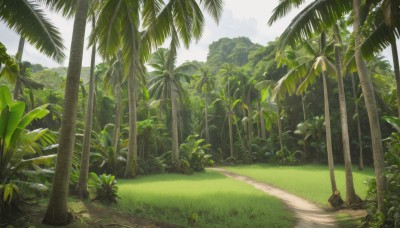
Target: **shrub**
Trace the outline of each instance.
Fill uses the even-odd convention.
[[[182,158],[182,160],[186,160],[189,164],[191,169],[194,171],[203,171],[204,169],[207,165],[211,165],[213,162],[211,158],[211,155],[206,153],[206,150],[210,148],[212,146],[209,144],[204,144],[205,139],[195,139],[199,136],[196,134],[192,135],[189,135],[186,140],[185,142],[180,145],[180,150]]]
[[[384,195],[385,207],[382,211],[378,210],[376,199],[376,179],[369,180],[369,188],[367,198],[368,201],[367,206],[368,215],[364,220],[362,225],[365,227],[400,227],[400,119],[395,117],[385,117],[384,119],[394,127],[398,131],[391,134],[391,135],[387,140],[387,147],[390,150],[385,154],[385,158],[387,165],[385,174],[387,187]]]
[[[96,173],[91,172],[89,175],[89,190],[90,188],[92,194],[94,194],[93,201],[98,200],[102,202],[111,203],[117,203],[116,199],[119,198],[117,194],[118,191],[117,182],[114,177],[116,176],[103,174],[98,176]]]

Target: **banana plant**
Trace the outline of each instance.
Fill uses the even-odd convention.
[[[25,114],[25,103],[12,100],[11,92],[7,86],[1,84],[0,89],[0,202],[1,214],[9,211],[11,205],[18,196],[20,187],[41,191],[46,191],[47,187],[41,184],[30,181],[32,173],[39,174],[47,174],[53,171],[42,168],[45,165],[50,165],[56,155],[51,155],[43,156],[41,151],[47,148],[53,148],[56,140],[53,134],[47,129],[28,130],[27,127],[36,119],[40,119],[46,116],[49,112],[46,105],[41,106]],[[17,179],[22,176],[25,178]]]

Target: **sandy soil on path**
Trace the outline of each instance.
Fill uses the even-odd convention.
[[[309,228],[314,227],[323,228],[325,227],[336,228],[338,227],[335,220],[335,214],[327,212],[314,204],[297,196],[293,195],[282,190],[271,186],[267,184],[258,182],[250,178],[233,173],[226,170],[222,168],[207,168],[210,170],[216,171],[221,173],[227,176],[244,182],[251,185],[260,190],[271,195],[276,197],[280,199],[294,212],[297,219],[296,228]]]

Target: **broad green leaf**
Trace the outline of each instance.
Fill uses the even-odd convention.
[[[0,85],[0,109],[1,109],[6,105],[8,105],[12,103],[12,97],[11,93],[9,89],[6,85]]]
[[[46,109],[48,105],[46,104],[36,108],[25,115],[21,120],[18,126],[22,129],[25,129],[32,121],[36,119],[40,119],[47,115],[49,112],[50,111]]]

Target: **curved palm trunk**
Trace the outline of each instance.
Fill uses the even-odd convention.
[[[332,191],[333,195],[337,190],[336,182],[335,178],[334,169],[334,163],[332,150],[331,135],[330,115],[329,106],[329,102],[327,85],[325,73],[323,71],[322,75],[323,79],[324,100],[325,121],[326,133],[326,138],[327,152],[329,169],[330,177]]]
[[[135,177],[137,174],[137,124],[136,101],[136,75],[130,75],[128,79],[128,85],[129,107],[129,136],[128,151],[126,167],[124,175],[125,178],[131,177]]]
[[[119,150],[119,139],[121,120],[121,114],[122,110],[121,101],[122,100],[121,95],[121,86],[119,81],[116,83],[118,83],[116,87],[116,100],[117,98],[116,105],[115,121],[114,126],[115,124],[114,130],[114,134],[113,145],[115,153],[117,153]]]
[[[336,41],[335,50],[335,64],[337,73],[338,83],[340,114],[341,127],[343,150],[344,162],[345,166],[346,184],[346,200],[347,204],[353,204],[359,202],[358,198],[359,198],[356,194],[353,181],[352,168],[351,158],[349,137],[348,128],[348,123],[345,94],[343,82],[343,78],[341,66],[341,41],[339,31],[339,29],[336,25],[334,29],[335,33],[335,43]]]
[[[13,94],[13,99],[16,100],[19,98],[21,87],[21,79],[20,79],[22,75],[21,74],[21,69],[19,69],[15,84],[15,86]],[[22,66],[21,60],[22,62],[22,57],[24,49],[25,40],[21,35],[20,38],[18,47],[18,51],[16,55],[16,59],[20,67]]]
[[[390,42],[391,44],[392,53],[393,61],[394,72],[395,76],[396,84],[397,98],[398,112],[399,118],[400,116],[400,74],[399,63],[397,47],[396,40],[394,40]]]
[[[354,20],[353,30],[355,41],[355,49],[356,47],[355,58],[356,62],[360,81],[368,114],[370,126],[374,164],[376,178],[377,188],[377,197],[378,207],[381,212],[384,208],[384,195],[386,188],[386,179],[384,175],[384,160],[381,133],[379,119],[374,92],[371,80],[364,60],[362,56],[361,50],[358,49],[362,43],[362,36],[360,32],[361,0],[353,0]]]
[[[179,143],[177,115],[177,90],[175,85],[174,82],[171,82],[171,99],[172,129],[172,158],[175,168],[179,169],[180,168],[179,151]]]
[[[205,123],[206,139],[206,143],[210,143],[209,135],[208,120],[208,101],[207,97],[208,99],[207,93],[205,96]]]
[[[358,102],[355,102],[355,111],[357,127],[357,131],[359,150],[359,161],[358,168],[359,170],[363,170],[364,165],[363,164],[363,151],[362,138],[360,121],[359,117],[359,113]],[[351,73],[350,75],[352,83],[352,88],[353,96],[355,100],[357,99],[357,95],[355,87],[354,73]]]
[[[88,187],[89,158],[92,126],[93,115],[94,99],[95,76],[94,73],[95,64],[96,48],[96,43],[94,43],[92,47],[91,60],[90,76],[89,83],[89,91],[85,117],[85,126],[82,152],[81,156],[80,171],[79,179],[77,189],[77,196],[82,199],[86,199],[89,195],[87,187]],[[92,16],[92,30],[95,26],[95,18],[96,17]]]
[[[68,71],[66,81],[65,96],[59,143],[58,152],[52,191],[49,203],[43,222],[48,224],[57,225],[63,225],[69,223],[71,219],[67,206],[67,201],[68,191],[72,161],[73,149],[75,141],[76,120],[79,88],[79,81],[82,63],[82,59],[84,46],[86,20],[88,9],[88,0],[80,0],[77,4],[77,10],[75,16]]]

